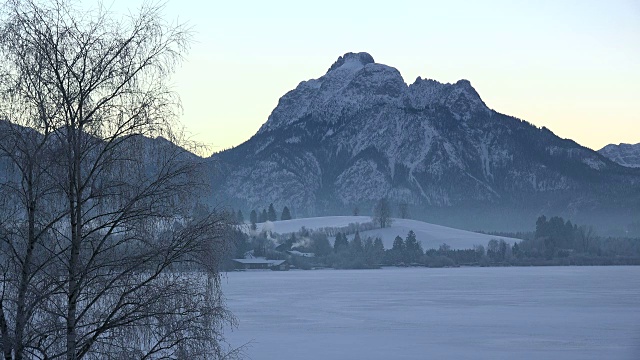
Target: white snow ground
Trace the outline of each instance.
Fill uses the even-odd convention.
[[[381,360],[398,359],[559,359],[568,360],[611,359],[640,359],[640,267],[524,267],[520,268],[461,268],[439,269],[415,268],[387,268],[380,270],[330,270],[271,272],[231,272],[222,282],[228,305],[239,321],[239,328],[225,335],[233,346],[249,343],[244,353],[251,359],[351,360],[356,359]]]
[[[392,226],[384,229],[377,229],[361,232],[361,236],[364,240],[368,236],[382,238],[385,248],[391,248],[395,237],[399,235],[404,239],[410,230],[415,231],[417,240],[421,242],[424,249],[438,248],[441,244],[446,243],[453,249],[469,249],[476,245],[482,245],[486,247],[488,242],[492,239],[503,239],[510,244],[520,240],[509,238],[482,234],[409,219],[393,219]],[[366,223],[372,221],[370,216],[329,216],[327,217],[304,218],[258,224],[258,230],[265,228],[280,234],[296,232],[304,226],[308,229],[317,229],[325,227],[345,227],[352,223]],[[353,235],[348,238],[352,239]]]

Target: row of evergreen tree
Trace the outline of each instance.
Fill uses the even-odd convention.
[[[278,219],[277,212],[272,202],[267,209],[263,208],[261,212],[258,212],[254,209],[250,212],[249,221],[252,224],[263,223],[267,221],[288,220],[292,219],[291,210],[285,205]],[[240,209],[235,214],[236,220],[240,225],[246,222],[244,215]]]
[[[358,230],[350,241],[345,233],[340,232],[336,234],[333,246],[329,242],[327,235],[321,232],[310,232],[303,229],[299,234],[292,234],[290,238],[282,242],[276,249],[277,251],[298,250],[304,252],[313,252],[315,257],[305,261],[318,265],[336,268],[376,268],[382,265],[419,264],[424,256],[424,252],[421,245],[413,231],[409,231],[405,239],[399,236],[395,239],[392,249],[385,250],[382,239],[378,237],[370,237],[362,238]],[[307,241],[299,241],[303,238]]]

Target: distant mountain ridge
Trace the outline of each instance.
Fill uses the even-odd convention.
[[[119,145],[118,151],[113,153],[126,158],[128,157],[122,153],[132,151],[127,154],[135,154],[135,159],[141,159],[148,173],[153,173],[162,167],[166,167],[168,163],[178,166],[190,166],[192,170],[191,176],[196,176],[204,181],[211,175],[202,171],[206,160],[181,146],[162,136],[150,137],[139,134],[127,135],[126,142]],[[43,144],[49,153],[56,153],[57,141],[57,136],[51,136],[45,141],[44,135],[31,128],[8,122],[0,119],[0,168],[0,183],[21,181],[19,172],[7,153],[16,149],[21,149],[25,146],[20,141],[16,141],[16,135],[20,134],[20,139],[27,139],[31,146]],[[105,142],[86,133],[86,142],[92,142],[92,148],[94,152],[101,151],[99,144]],[[64,134],[64,128],[60,128],[57,135]]]
[[[634,144],[629,144],[622,143],[618,144],[610,144],[597,151],[602,155],[622,165],[627,167],[640,168],[640,143]]]
[[[640,170],[623,167],[604,156],[567,139],[561,139],[545,128],[538,128],[522,120],[499,113],[487,107],[469,81],[463,79],[450,85],[419,77],[408,86],[396,68],[374,62],[373,57],[366,53],[347,53],[339,58],[322,77],[302,82],[282,97],[266,122],[252,138],[235,148],[213,155],[209,160],[215,202],[231,204],[245,209],[260,208],[272,202],[279,208],[290,206],[301,216],[350,214],[355,206],[367,212],[379,198],[388,197],[392,203],[408,203],[415,217],[442,218],[441,222],[473,229],[494,227],[504,229],[504,222],[531,225],[533,217],[543,213],[564,215],[573,219],[605,218],[599,215],[606,211],[609,221],[625,221],[640,204]]]

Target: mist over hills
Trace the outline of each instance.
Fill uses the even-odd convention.
[[[538,128],[523,120],[499,113],[486,105],[468,80],[461,80],[452,84],[419,78],[408,86],[396,68],[377,63],[368,53],[347,53],[337,59],[324,76],[301,83],[282,97],[266,122],[252,138],[235,148],[215,154],[208,159],[215,203],[224,203],[245,209],[262,208],[273,202],[277,207],[290,206],[299,216],[336,215],[350,214],[356,205],[366,214],[379,198],[388,197],[392,203],[408,203],[414,218],[474,229],[530,228],[535,216],[542,214],[557,214],[581,221],[595,221],[602,225],[621,226],[629,222],[640,203],[640,170],[625,167],[568,139],[561,139],[546,128]]]
[[[139,169],[126,168],[122,169],[119,165],[109,167],[109,172],[103,171],[97,181],[91,184],[89,191],[102,191],[102,180],[111,181],[122,176],[133,176],[134,170],[143,170],[140,174],[152,177],[164,172],[173,171],[178,167],[188,167],[191,171],[189,176],[198,177],[199,182],[205,182],[209,175],[204,170],[205,159],[161,136],[153,137],[144,136],[139,134],[132,134],[118,139],[123,142],[115,152],[109,156],[108,161],[116,163],[127,163],[132,166],[130,159],[136,159],[135,167],[139,165]],[[15,186],[23,181],[16,162],[11,159],[12,155],[23,166],[29,161],[24,149],[31,151],[37,146],[42,148],[45,157],[37,161],[52,162],[58,165],[64,164],[65,159],[60,157],[60,138],[66,136],[65,128],[60,128],[53,130],[46,136],[36,130],[6,121],[0,119],[0,185],[5,186]],[[101,156],[100,152],[108,144],[102,139],[86,134],[82,144],[83,148],[89,149],[84,160],[95,159]],[[194,204],[194,199],[179,199],[185,202],[185,209]],[[207,191],[204,185],[201,191]],[[51,166],[50,173],[56,166]],[[143,181],[143,177],[136,180]]]

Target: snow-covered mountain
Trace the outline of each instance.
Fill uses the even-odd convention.
[[[282,97],[266,122],[252,138],[237,147],[211,156],[210,162],[215,201],[247,209],[262,208],[272,202],[279,208],[287,205],[300,215],[349,214],[356,205],[366,214],[377,199],[388,197],[393,204],[408,203],[413,216],[472,229],[505,228],[505,223],[523,220],[517,225],[532,224],[534,217],[543,213],[569,216],[574,219],[604,211],[615,219],[626,216],[640,205],[640,171],[623,167],[598,153],[567,139],[561,139],[545,128],[538,128],[527,122],[489,109],[467,79],[452,84],[419,78],[408,86],[396,68],[377,63],[368,53],[347,53],[336,61],[322,77],[302,82]]]
[[[608,145],[597,151],[608,158],[624,166],[638,168],[640,168],[640,143],[636,144],[628,144],[622,143],[617,145],[613,144]]]

